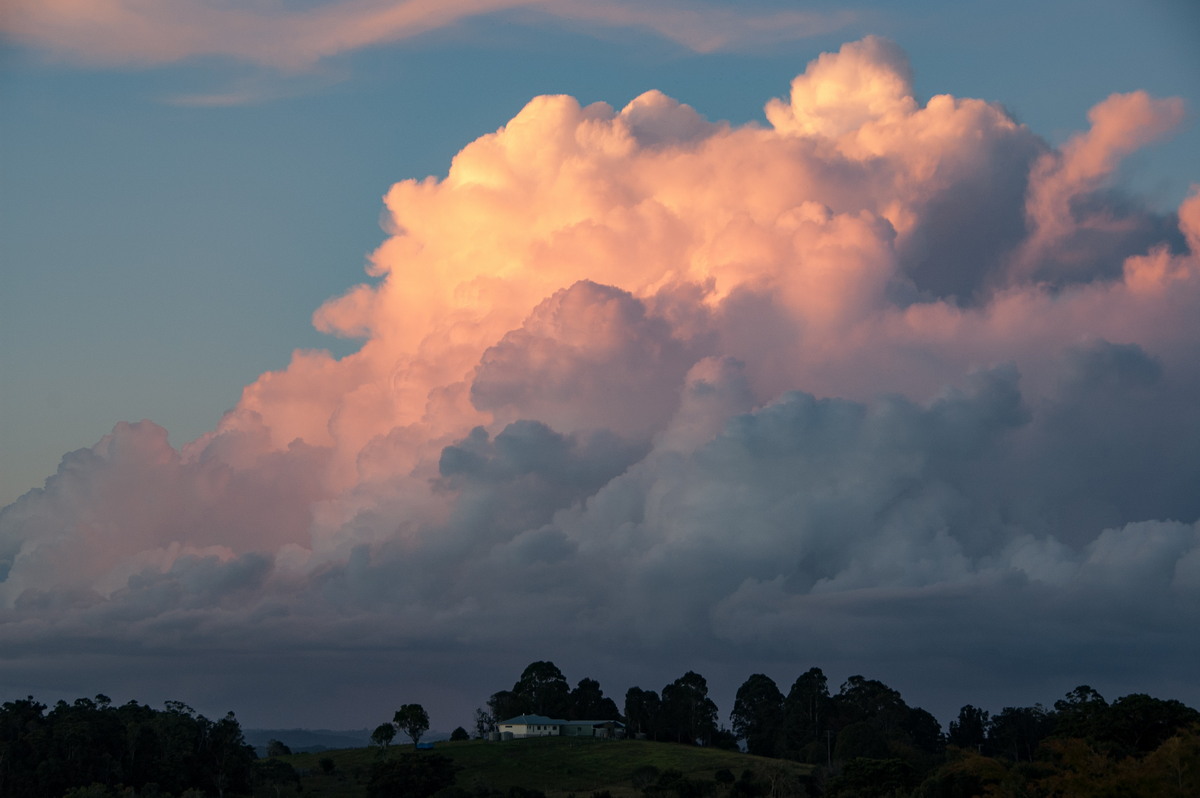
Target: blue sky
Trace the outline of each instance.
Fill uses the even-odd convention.
[[[375,690],[400,674],[418,681],[442,714],[434,727],[467,725],[477,664],[508,666],[500,690],[532,659],[556,659],[572,680],[598,675],[611,694],[639,675],[613,647],[643,645],[647,689],[701,667],[729,695],[749,673],[771,668],[781,685],[812,665],[884,679],[945,718],[959,695],[952,678],[998,660],[1015,676],[979,675],[965,702],[1050,701],[1086,677],[1103,690],[1179,694],[1200,577],[1195,434],[1199,434],[1192,267],[1176,212],[1200,177],[1200,10],[1186,0],[866,3],[521,3],[335,46],[276,33],[314,9],[338,18],[412,5],[382,0],[247,4],[258,24],[223,30],[222,4],[195,0],[161,37],[26,14],[62,5],[19,0],[0,22],[0,506],[0,632],[18,652],[0,665],[17,694],[181,698],[213,713],[234,705],[256,725],[374,725]],[[362,344],[314,330],[313,312],[360,282],[376,286],[381,304],[406,275],[366,277],[364,267],[419,194],[409,187],[386,212],[382,199],[399,180],[446,177],[459,151],[509,123],[535,95],[562,94],[620,109],[652,88],[729,128],[709,128],[663,104],[649,115],[737,153],[812,60],[875,34],[908,56],[918,108],[940,93],[995,104],[963,151],[969,204],[981,208],[957,231],[964,240],[1008,240],[987,218],[994,203],[1019,221],[1026,175],[1068,153],[1093,107],[1117,92],[1181,98],[1183,106],[1156,106],[1123,134],[1139,142],[1117,167],[1064,199],[1103,220],[1033,254],[1035,231],[996,260],[1028,258],[1029,281],[972,261],[976,297],[947,297],[903,271],[953,223],[912,228],[884,199],[845,200],[867,183],[809,197],[874,243],[854,256],[896,271],[878,297],[838,294],[862,326],[818,333],[803,297],[776,316],[762,297],[792,289],[749,282],[718,292],[685,313],[687,280],[639,284],[620,260],[556,284],[550,255],[586,260],[605,248],[549,237],[504,250],[446,295],[520,296],[483,312],[470,302],[430,311],[429,339],[360,383],[357,361],[291,365],[294,350],[323,349],[344,359]],[[926,464],[913,489],[949,531],[930,532],[922,509],[876,524],[855,516],[855,503],[797,504],[807,474],[836,473],[886,495],[916,463]],[[511,567],[532,586],[501,618],[490,615],[491,584],[447,588],[453,612],[420,595],[414,617],[381,623],[370,602],[403,602],[390,585]],[[385,421],[362,385],[417,380],[462,353],[429,354],[439,333],[477,347],[458,376],[430,375],[418,398],[452,421]],[[447,180],[418,227],[431,274],[495,231],[469,217]],[[363,687],[301,709],[265,698],[251,686],[295,655],[313,664],[288,676],[290,689],[307,689],[366,649],[381,653],[354,673]],[[1182,278],[1155,308],[1092,298],[1088,286],[1121,286],[1121,264],[1161,244]],[[692,637],[612,631],[596,618],[626,619],[628,596],[699,583],[712,585],[661,611]],[[1113,621],[1084,621],[1091,598],[1160,583],[1162,566],[1183,586]],[[611,371],[558,350],[574,333],[555,320],[575,312],[633,366]],[[899,144],[854,174],[922,214],[926,208],[896,175],[916,150]],[[656,250],[621,225],[667,197],[632,181],[648,198],[595,221],[649,263]],[[872,646],[836,634],[819,609],[870,635],[881,617],[912,602],[912,620]],[[805,443],[784,458],[796,483],[777,482],[762,442],[794,426]],[[716,545],[705,526],[728,514],[746,527],[745,562]],[[641,581],[606,594],[594,560],[637,563]],[[339,317],[403,325],[423,310],[416,301],[388,313],[342,304]],[[686,413],[701,384],[727,401],[709,429]],[[823,180],[848,167],[815,144],[795,161]],[[311,428],[294,408],[324,387],[342,398]],[[712,492],[677,507],[699,533],[652,512],[711,479]],[[888,77],[897,58],[889,45],[843,56]],[[971,649],[960,658],[921,645],[941,622]],[[788,550],[792,528],[807,547],[795,571],[770,571],[771,551]],[[541,624],[597,646],[534,650]],[[228,496],[197,498],[227,477],[195,475],[213,462],[238,474]],[[1043,307],[1025,338],[995,321],[1024,310]],[[180,606],[140,615],[163,597],[133,590],[170,583]],[[1031,632],[1001,608],[1053,608]],[[927,326],[896,331],[908,302],[931,311]],[[1132,658],[1144,628],[1156,632],[1155,665]],[[953,344],[935,342],[945,323],[976,311]],[[526,269],[516,295],[477,288]],[[640,520],[616,521],[620,497],[641,496]],[[1157,553],[1114,575],[1125,547]],[[654,383],[637,401],[592,394]],[[854,347],[843,368],[810,352]],[[820,538],[834,519],[863,538]],[[562,598],[545,618],[532,609],[542,592]],[[113,426],[148,419],[166,430],[173,451],[148,427]],[[1130,318],[1092,322],[1087,314],[1115,306]],[[774,644],[794,626],[812,646]],[[125,504],[167,507],[150,521]],[[94,678],[82,678],[73,651],[86,653]],[[511,630],[510,644],[489,642],[487,629]],[[753,213],[731,189],[729,213]],[[376,326],[377,349],[401,345]],[[670,456],[664,446],[708,429]],[[527,464],[555,462],[559,481]],[[481,344],[473,325],[499,324]],[[594,543],[597,528],[628,536]],[[526,201],[516,188],[497,208]],[[470,156],[490,164],[486,141]],[[944,441],[960,435],[970,457]],[[890,574],[885,559],[912,566]]]

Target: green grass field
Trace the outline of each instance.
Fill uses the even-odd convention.
[[[435,752],[451,758],[461,769],[457,775],[457,784],[469,789],[479,784],[503,790],[513,785],[541,790],[549,798],[565,798],[570,794],[585,798],[598,791],[609,791],[614,798],[634,798],[642,793],[630,781],[635,770],[648,765],[661,771],[680,770],[689,779],[712,781],[716,772],[725,768],[738,777],[747,768],[761,778],[805,777],[812,771],[812,766],[714,749],[644,741],[609,741],[597,739],[548,737],[500,742],[473,741],[437,744]],[[387,757],[412,750],[410,746],[392,745],[385,753],[373,748],[340,750],[283,757],[302,774],[303,795],[336,798],[362,797],[372,764],[381,756]],[[323,757],[334,761],[334,770],[326,775],[318,764]]]

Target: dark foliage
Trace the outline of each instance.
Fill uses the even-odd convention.
[[[474,717],[475,735],[477,739],[483,739],[488,734],[496,730],[496,721],[494,716],[489,712],[477,707],[474,713]]]
[[[616,704],[609,698],[605,697],[598,681],[588,678],[584,678],[579,682],[577,687],[570,692],[568,719],[577,720],[608,720],[619,721],[621,716]]]
[[[993,717],[989,723],[985,753],[1008,758],[1015,762],[1033,760],[1039,744],[1052,733],[1055,725],[1055,717],[1040,705],[1029,707],[1006,707]]]
[[[502,690],[491,695],[487,702],[488,709],[486,725],[490,726],[490,731],[494,731],[496,725],[503,721],[529,712],[522,698],[512,691]],[[477,718],[477,726],[479,726],[481,718]]]
[[[638,687],[630,687],[625,696],[625,712],[627,733],[632,736],[645,735],[647,739],[658,740],[661,732],[661,702],[657,693],[653,691],[645,691]]]
[[[738,689],[731,718],[734,733],[746,743],[747,751],[752,754],[770,757],[779,756],[781,748],[784,712],[784,697],[773,680],[762,674],[753,674]]]
[[[703,798],[714,793],[716,785],[714,782],[688,778],[678,770],[670,769],[662,772],[654,783],[643,788],[643,794],[649,798],[669,797],[674,798]]]
[[[889,798],[896,795],[908,795],[918,783],[917,774],[908,763],[900,759],[877,759],[857,758],[846,761],[839,775],[830,781],[824,794],[832,798]]]
[[[986,736],[989,723],[989,712],[968,704],[961,708],[956,720],[950,722],[947,740],[949,744],[965,749],[980,751],[986,740]]]
[[[779,745],[783,756],[801,761],[822,762],[826,761],[827,747],[832,730],[830,724],[831,701],[826,678],[820,668],[814,667],[797,678],[785,699],[781,741]]]
[[[385,749],[395,738],[396,726],[392,723],[385,723],[377,726],[371,735],[370,739],[371,743]]]
[[[291,755],[292,751],[288,746],[278,739],[270,739],[267,744],[266,757],[274,757]]]
[[[407,753],[395,758],[375,763],[372,767],[366,793],[369,798],[394,798],[399,795],[408,798],[427,798],[453,785],[457,769],[452,760],[438,753]]]
[[[699,674],[688,670],[686,674],[663,688],[661,714],[665,739],[688,744],[710,745],[717,731],[717,706],[708,696],[707,681]]]
[[[545,794],[539,790],[515,786],[504,791],[481,785],[479,785],[470,790],[457,786],[448,787],[435,793],[435,798],[546,798]]]
[[[419,704],[405,704],[394,713],[393,722],[397,728],[405,733],[411,740],[414,746],[418,744],[421,737],[429,728],[430,722],[426,710]]]
[[[252,782],[256,788],[265,788],[278,798],[285,792],[295,792],[300,785],[300,778],[295,768],[279,759],[269,758],[254,762],[252,768]]]
[[[32,697],[0,705],[0,794],[6,798],[38,798],[62,795],[72,790],[96,786],[101,793],[118,788],[176,794],[192,788],[220,796],[249,792],[254,751],[245,741],[233,713],[213,722],[180,702],[168,702],[163,712],[132,702],[116,708],[103,694],[93,699],[80,698],[70,704],[60,700],[51,711]]]
[[[527,666],[512,691],[519,702],[521,709],[518,714],[530,713],[556,718],[563,718],[568,715],[570,706],[570,692],[568,684],[562,673],[551,661],[538,661]],[[512,716],[497,716],[498,721]]]

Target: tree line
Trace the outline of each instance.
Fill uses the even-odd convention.
[[[629,736],[678,744],[738,749],[760,756],[809,763],[816,768],[806,791],[831,798],[912,796],[916,798],[954,798],[976,796],[1200,795],[1200,713],[1180,702],[1134,693],[1110,702],[1086,684],[1073,690],[1051,706],[1006,707],[994,714],[968,703],[944,731],[932,714],[906,703],[899,692],[876,680],[851,675],[834,693],[820,668],[811,668],[797,677],[786,694],[765,674],[753,674],[738,688],[726,729],[703,676],[690,670],[658,691],[629,687],[620,709],[593,678],[583,678],[573,689],[552,661],[530,663],[510,690],[497,691],[475,714],[475,737],[483,737],[501,721],[527,713],[571,720],[622,721]],[[180,702],[167,702],[163,711],[131,701],[119,707],[100,695],[50,707],[31,698],[0,704],[0,798],[86,797],[118,795],[187,797],[282,793],[300,784],[292,766],[278,758],[256,759],[233,713],[212,721]],[[404,794],[425,794],[424,786],[453,782],[453,767],[426,757],[381,759],[372,778],[382,796],[401,782]],[[745,779],[704,786],[686,778],[648,783],[645,795],[772,795],[764,783]],[[399,729],[416,745],[429,728],[429,717],[420,704],[404,704],[372,737],[384,749]],[[453,739],[470,736],[459,726]],[[288,753],[281,743],[271,753]]]
[[[785,693],[765,674],[752,674],[737,690],[728,728],[722,726],[704,676],[690,670],[657,692],[634,686],[626,690],[622,713],[594,679],[584,678],[573,690],[553,662],[537,661],[527,667],[512,689],[492,693],[485,709],[476,710],[476,737],[482,737],[503,720],[527,713],[571,720],[621,720],[629,737],[744,750],[753,755],[810,763],[820,769],[810,791],[836,798],[909,795],[930,798],[982,795],[1099,795],[1116,783],[1130,795],[1200,795],[1200,712],[1176,700],[1166,700],[1135,692],[1110,702],[1088,685],[1079,686],[1048,708],[1041,705],[1005,707],[994,715],[973,705],[964,705],[945,731],[931,713],[906,702],[898,691],[877,680],[852,675],[834,692],[821,668],[813,667],[798,676]]]
[[[169,701],[161,711],[133,701],[116,707],[104,694],[93,699],[81,698],[69,703],[60,700],[52,709],[30,697],[0,705],[0,797],[15,798],[108,794],[108,788],[119,786],[134,790],[136,795],[218,796],[247,794],[252,788],[253,747],[247,745],[233,712],[212,721],[181,702]]]

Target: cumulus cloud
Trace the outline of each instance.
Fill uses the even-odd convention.
[[[536,98],[503,127],[465,146],[443,179],[402,180],[386,194],[390,238],[371,256],[371,280],[326,303],[313,317],[320,330],[365,340],[353,355],[297,352],[288,368],[260,376],[214,431],[176,451],[154,424],[120,425],[95,447],[70,454],[46,485],[0,512],[0,637],[8,651],[32,653],[58,641],[150,645],[169,651],[192,645],[385,650],[421,663],[443,655],[481,663],[499,648],[539,657],[548,638],[585,658],[619,650],[684,669],[698,657],[759,670],[761,661],[839,662],[907,677],[918,691],[994,665],[1000,647],[1013,680],[1066,678],[1144,690],[1118,641],[1139,640],[1164,683],[1184,682],[1200,591],[1200,194],[1160,219],[1108,182],[1121,156],[1166,134],[1180,118],[1179,102],[1132,94],[1101,99],[1086,131],[1056,150],[992,102],[941,95],[919,104],[903,52],[871,37],[820,57],[766,111],[767,123],[731,128],[655,91],[617,108],[561,96]]]

